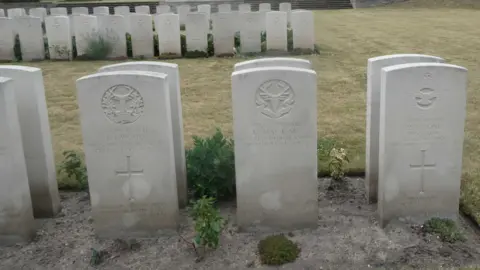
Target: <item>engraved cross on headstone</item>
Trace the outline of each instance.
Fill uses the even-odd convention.
[[[420,169],[421,171],[421,178],[420,176],[421,183],[421,187],[420,194],[423,194],[424,192],[424,177],[425,169],[431,168],[435,168],[437,164],[433,163],[426,163],[425,159],[426,155],[426,149],[421,149],[421,163],[419,164],[410,164],[410,168],[415,169]]]
[[[128,169],[124,170],[115,171],[116,175],[121,176],[126,176],[129,178],[126,180],[130,182],[129,183],[129,200],[131,201],[134,199],[132,194],[132,190],[131,181],[129,181],[133,175],[143,175],[144,170],[143,169],[139,170],[132,170],[131,165],[131,156],[126,156],[127,160],[127,168]]]

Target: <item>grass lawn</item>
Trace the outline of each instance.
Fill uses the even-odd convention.
[[[462,200],[466,210],[480,222],[480,92],[480,10],[468,9],[404,9],[400,7],[356,10],[326,11],[315,11],[316,41],[320,46],[321,55],[302,57],[310,60],[318,76],[318,137],[332,137],[344,146],[349,152],[352,169],[364,169],[365,149],[365,94],[366,84],[365,75],[368,58],[387,54],[402,53],[421,53],[443,57],[450,63],[466,67],[469,71],[468,104],[468,115],[466,124],[463,165],[464,177]],[[230,76],[233,65],[244,59],[211,59],[188,59],[174,60],[180,67],[185,138],[187,146],[191,143],[192,135],[208,135],[214,132],[215,127],[220,127],[227,135],[231,135],[232,123]],[[62,151],[70,149],[81,150],[82,139],[80,132],[78,109],[75,97],[75,80],[85,75],[95,72],[98,67],[115,62],[50,62],[28,63],[27,65],[43,68],[49,113],[57,163],[61,160]]]

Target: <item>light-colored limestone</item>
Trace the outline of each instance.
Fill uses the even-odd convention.
[[[305,49],[314,50],[315,39],[314,22],[313,12],[306,10],[295,11],[291,12],[291,25],[293,33],[293,48]]]
[[[266,28],[267,36],[266,41],[267,45],[267,50],[274,50],[287,51],[287,17],[285,12],[277,11],[271,11],[266,13]]]
[[[113,45],[112,52],[106,57],[113,59],[123,59],[127,57],[126,38],[126,28],[125,17],[120,15],[103,15],[97,17],[98,29],[100,35],[101,35]]]
[[[16,32],[19,36],[21,52],[23,61],[32,61],[43,60],[45,57],[45,50],[43,32],[41,19],[36,17],[24,16],[19,17],[14,17],[13,19],[15,27]]]
[[[234,37],[235,31],[234,27],[235,21],[233,20],[234,16],[232,13],[212,13],[213,30],[213,34],[215,55],[220,55],[233,54],[234,50]]]
[[[202,51],[207,52],[208,46],[208,42],[207,38],[209,31],[208,27],[209,23],[207,19],[207,14],[203,13],[188,13],[186,21],[186,39],[187,51]]]
[[[159,14],[154,17],[155,24],[155,28],[158,34],[158,38],[159,54],[173,54],[181,56],[180,28],[179,19],[179,15],[171,13],[165,14]]]
[[[69,17],[65,16],[49,16],[45,18],[45,25],[49,48],[49,53],[50,59],[55,60],[67,60],[72,59],[72,40],[70,30],[70,22]]]
[[[132,49],[133,57],[140,58],[152,58],[154,55],[153,34],[152,21],[152,16],[148,14],[131,14],[129,17],[130,21],[129,23],[131,30],[131,35]]]
[[[263,58],[252,60],[241,62],[234,65],[234,71],[238,71],[252,68],[271,67],[280,66],[296,68],[311,69],[311,65],[310,61],[304,59],[294,58],[276,57],[271,58]]]
[[[15,40],[14,24],[13,19],[10,18],[0,17],[0,60],[5,61],[11,61],[15,60],[14,49],[14,38]]]

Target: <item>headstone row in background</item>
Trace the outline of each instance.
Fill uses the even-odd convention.
[[[125,17],[121,15],[105,15],[95,16],[89,15],[51,16],[45,17],[46,38],[51,59],[72,59],[72,36],[76,37],[75,42],[78,57],[86,53],[88,39],[100,35],[111,41],[114,46],[109,58],[118,59],[127,57],[126,33],[130,32],[133,52],[133,57],[144,57],[148,58],[153,56],[153,42],[152,15],[136,13]],[[261,51],[261,31],[267,31],[266,49],[287,51],[287,29],[288,13],[281,11],[271,11],[269,12],[250,12],[240,13],[228,12],[212,14],[214,46],[216,55],[232,54],[234,49],[234,36],[236,32],[240,31],[241,53],[253,53]],[[27,16],[20,16],[12,18],[0,18],[0,30],[3,38],[0,44],[0,60],[14,60],[14,37],[18,33],[23,61],[43,60],[45,56],[44,36],[40,18]],[[158,34],[158,47],[160,54],[168,54],[181,55],[180,32],[180,16],[172,13],[166,13],[153,16],[155,27]],[[314,50],[314,29],[313,12],[305,10],[293,10],[291,14],[291,24],[293,35],[293,48]],[[210,32],[210,24],[206,13],[186,13],[186,35],[187,51],[197,50],[206,52],[208,45],[207,37]]]

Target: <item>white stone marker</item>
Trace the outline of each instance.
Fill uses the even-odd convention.
[[[0,9],[0,17],[6,17],[5,14],[5,13],[4,9]]]
[[[267,50],[276,50],[287,51],[287,17],[285,12],[275,11],[271,11],[266,13],[266,29],[267,35],[266,40],[267,46]]]
[[[5,61],[11,61],[15,60],[14,49],[14,41],[15,39],[13,19],[10,18],[0,17],[0,60]]]
[[[0,77],[0,180],[0,246],[11,245],[28,241],[35,236],[34,221],[27,173],[22,143],[19,139],[21,136],[15,97],[15,90],[12,80],[4,77]]]
[[[229,4],[221,4],[219,5],[218,6],[218,12],[223,12],[223,13],[227,12],[231,12],[231,5]]]
[[[234,127],[237,204],[237,223],[242,230],[256,229],[261,230],[285,230],[316,226],[318,215],[317,186],[317,156],[316,147],[317,143],[316,82],[316,73],[312,70],[284,67],[269,67],[242,70],[232,73],[232,96]]]
[[[234,36],[235,32],[233,24],[236,22],[231,18],[233,17],[232,13],[212,13],[213,31],[214,47],[215,55],[226,55],[233,54],[234,46]]]
[[[154,57],[153,28],[151,27],[152,23],[152,16],[147,14],[138,14],[134,13],[129,16],[130,22],[129,24],[131,28],[131,35],[132,49],[133,57],[138,58],[150,58]]]
[[[207,19],[210,20],[211,14],[211,6],[207,4],[197,5],[197,10],[199,13],[203,13],[207,14]]]
[[[240,28],[240,35],[241,49],[240,49],[242,53],[247,53],[252,52],[254,53],[261,52],[261,30],[258,26],[261,22],[262,13],[258,12],[241,12],[238,14],[239,18],[240,23],[241,21]]]
[[[130,26],[130,21],[129,17],[132,13],[130,12],[130,8],[127,6],[118,6],[114,7],[114,14],[124,16],[125,20],[126,28],[127,33],[128,33],[132,34]]]
[[[168,76],[169,92],[173,138],[173,142],[175,159],[175,163],[177,182],[179,206],[183,207],[186,206],[188,202],[187,193],[187,187],[186,166],[184,140],[182,109],[180,86],[180,78],[178,66],[177,64],[161,62],[145,61],[135,61],[105,66],[99,69],[99,72],[122,71],[126,71],[131,70],[163,73]]]
[[[142,5],[144,6],[136,6],[135,9],[135,13],[142,14],[151,14],[150,9],[150,7],[146,5]]]
[[[208,48],[208,39],[209,27],[208,29],[209,24],[207,18],[207,14],[203,13],[188,13],[186,20],[186,39],[187,51],[200,51],[207,52]]]
[[[251,5],[249,4],[239,4],[238,9],[239,12],[251,12]]]
[[[109,8],[106,6],[99,6],[97,7],[93,7],[93,14],[96,15],[109,15]]]
[[[87,7],[73,7],[72,10],[72,15],[87,15],[89,14],[88,9]]]
[[[238,71],[253,68],[270,67],[281,66],[295,68],[311,69],[311,65],[310,61],[303,59],[296,58],[276,57],[271,58],[264,58],[246,61],[235,64],[234,71]]]
[[[433,56],[417,54],[398,54],[394,55],[387,55],[368,59],[367,76],[367,92],[366,133],[366,175],[365,179],[366,193],[367,200],[371,203],[377,203],[378,182],[379,146],[380,105],[381,85],[381,72],[382,68],[395,65],[411,63],[430,62],[436,62],[440,63],[444,62],[444,59]]]
[[[45,50],[43,32],[41,19],[36,17],[23,16],[13,18],[16,27],[15,29],[19,36],[21,52],[23,61],[30,61],[43,60],[45,57]]]
[[[120,15],[102,15],[97,18],[98,25],[98,29],[99,33],[113,44],[113,49],[111,53],[107,57],[111,59],[123,59],[127,58],[126,35],[126,27],[125,18]]]
[[[260,3],[259,6],[259,11],[263,11],[266,12],[271,11],[271,4],[269,3]]]
[[[89,39],[93,38],[97,38],[98,25],[96,16],[88,15],[80,15],[78,16],[72,16],[74,24],[74,32],[76,45],[77,55],[78,56],[84,55],[86,51]]]
[[[170,13],[171,11],[171,7],[168,5],[158,5],[156,9],[156,13],[159,14]]]
[[[179,17],[180,25],[185,25],[186,21],[186,18],[187,14],[191,12],[191,8],[190,5],[179,5],[181,6],[177,6],[177,13]]]
[[[29,9],[29,15],[33,17],[37,17],[40,18],[44,23],[44,20],[47,15],[47,10],[45,8],[39,7],[41,8],[33,8]]]
[[[458,66],[436,63],[414,63],[386,67],[382,69],[381,82],[379,175],[378,210],[381,226],[385,226],[390,221],[398,218],[421,223],[432,217],[458,218],[463,146],[466,109],[467,69]]]
[[[51,217],[58,213],[61,208],[56,177],[56,171],[46,102],[42,71],[37,68],[24,66],[10,65],[0,65],[0,76],[12,78],[15,91],[19,118],[22,134],[22,140],[26,165],[27,169],[32,203],[35,217]]]
[[[177,230],[179,215],[179,208],[178,204],[169,96],[167,76],[163,74],[140,71],[116,71],[96,74],[80,78],[77,82],[77,92],[88,175],[94,227],[98,236],[109,238],[149,237]]]
[[[291,11],[292,13],[291,3],[285,2],[279,4],[279,11],[286,12],[287,16],[287,22],[290,23],[291,21]]]
[[[10,9],[7,9],[7,13],[9,18],[13,18],[17,17],[26,16],[26,12],[25,9],[21,8],[14,8]]]
[[[175,54],[181,56],[180,28],[179,19],[179,15],[171,13],[165,14],[159,14],[154,17],[155,27],[158,34],[158,41],[159,51],[160,55],[165,54]]]
[[[50,59],[55,60],[71,60],[73,56],[72,53],[72,41],[70,29],[70,22],[69,17],[65,16],[49,16],[45,18],[45,24],[49,47],[49,51]]]
[[[50,15],[53,16],[64,16],[68,15],[67,9],[63,7],[57,7],[53,8],[50,8]]]
[[[291,12],[291,25],[293,33],[293,48],[307,49],[314,50],[315,38],[314,25],[314,21],[313,12],[308,10],[300,10]]]

